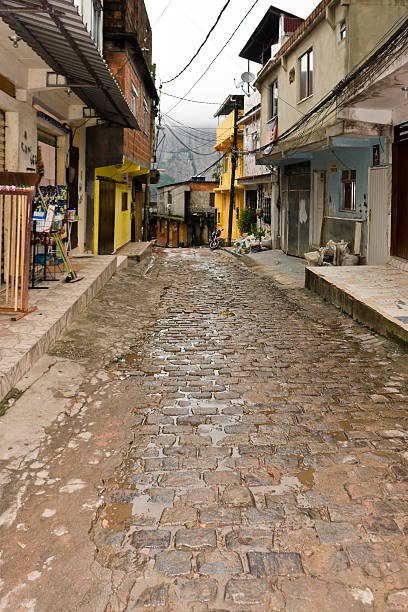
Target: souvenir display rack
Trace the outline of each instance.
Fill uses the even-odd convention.
[[[2,172],[0,176],[0,313],[13,313],[12,319],[17,320],[35,310],[35,306],[29,308],[28,301],[29,271],[30,257],[31,215],[32,195],[39,175],[32,173],[10,173]]]
[[[63,260],[60,254],[55,237],[55,232],[61,232],[60,236],[62,241],[66,240],[63,230],[67,214],[67,186],[39,186],[33,198],[32,229],[32,256],[30,278],[30,289],[47,289],[46,282],[58,282],[57,273],[63,271]]]

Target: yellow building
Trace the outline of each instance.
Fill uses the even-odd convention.
[[[227,242],[228,232],[228,226],[230,199],[232,166],[231,159],[234,134],[235,106],[237,106],[237,120],[243,115],[244,99],[244,95],[238,95],[234,96],[229,96],[214,116],[225,116],[225,119],[218,126],[216,132],[216,143],[215,150],[225,154],[222,160],[222,170],[219,187],[214,188],[217,228],[223,230],[222,236]],[[238,219],[244,207],[244,187],[237,184],[237,179],[243,176],[243,130],[242,126],[238,126],[237,130],[237,143],[238,157],[235,175],[234,190],[234,205],[232,231],[232,242],[241,235],[238,227]]]

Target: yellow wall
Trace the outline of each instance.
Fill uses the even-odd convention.
[[[94,253],[98,255],[99,211],[99,182],[96,178],[98,176],[104,176],[120,182],[115,182],[115,215],[114,238],[114,252],[131,240],[131,214],[132,190],[127,188],[124,178],[124,174],[130,174],[133,176],[149,173],[149,170],[130,162],[124,158],[122,166],[112,166],[100,167],[95,169],[95,188],[94,213]],[[122,192],[128,192],[128,210],[122,211]]]
[[[234,116],[233,110],[217,128],[216,135],[216,139],[217,143],[215,149],[227,154],[228,162],[228,167],[225,169],[225,158],[223,159],[222,172],[220,179],[220,186],[214,190],[215,194],[215,206],[217,213],[217,228],[223,229],[222,236],[226,241],[228,237],[228,224],[230,195],[231,175],[231,155],[229,151],[233,142]],[[244,187],[237,184],[237,179],[243,176],[243,156],[239,154],[235,175],[235,206],[233,214],[232,239],[234,241],[240,234],[237,224],[236,209],[238,209],[240,215],[244,207]],[[239,125],[238,130],[237,147],[240,153],[243,151],[243,127]],[[243,111],[239,111],[239,116],[242,116]],[[220,220],[218,223],[218,213],[220,213]]]

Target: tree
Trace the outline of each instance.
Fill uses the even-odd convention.
[[[256,214],[255,210],[249,208],[245,208],[242,212],[238,220],[238,227],[241,234],[247,233],[251,233],[253,224],[257,225],[256,224]]]

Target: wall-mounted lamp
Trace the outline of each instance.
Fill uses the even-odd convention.
[[[13,47],[16,48],[18,47],[18,42],[22,40],[22,37],[21,37],[16,34],[13,35],[8,37],[11,42],[13,43]]]
[[[404,93],[405,100],[407,100],[408,98],[408,88],[407,86],[403,86],[402,88],[401,86],[401,89]]]

